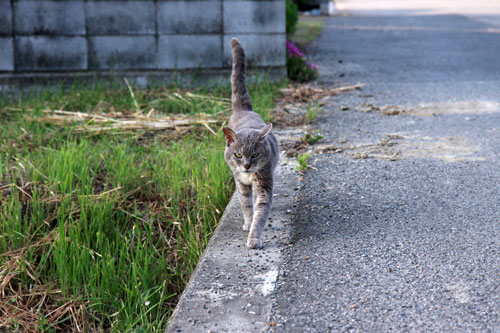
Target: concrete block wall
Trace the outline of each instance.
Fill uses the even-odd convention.
[[[150,71],[159,70],[213,68],[229,68],[231,64],[230,39],[237,36],[245,46],[249,67],[285,67],[285,0],[89,0],[0,0],[0,73],[77,72],[118,70]]]

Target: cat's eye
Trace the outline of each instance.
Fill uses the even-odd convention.
[[[259,153],[255,153],[250,156],[253,158],[257,158],[259,155]]]
[[[234,155],[236,158],[240,158],[243,156],[239,153],[234,153]]]

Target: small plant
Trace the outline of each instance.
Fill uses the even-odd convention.
[[[319,105],[312,107],[311,104],[308,104],[306,111],[306,121],[308,124],[312,122],[316,119],[319,112]]]
[[[318,71],[317,66],[306,61],[304,54],[292,43],[288,40],[286,44],[287,50],[287,62],[286,60],[288,78],[294,81],[301,82],[305,82],[316,79],[318,76]]]
[[[318,142],[320,140],[324,138],[321,134],[318,133],[316,136],[316,134],[312,135],[310,133],[306,133],[301,139],[301,141],[305,144],[314,144]]]
[[[304,172],[308,167],[309,166],[308,159],[311,155],[310,153],[306,153],[304,154],[298,154],[298,156],[297,161],[299,165],[296,168],[297,171]]]

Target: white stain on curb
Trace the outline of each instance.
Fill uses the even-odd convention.
[[[263,296],[267,296],[271,294],[274,291],[276,282],[278,275],[278,270],[271,270],[264,274],[258,275],[257,274],[256,278],[261,279],[263,279],[262,285],[260,288],[261,292]]]

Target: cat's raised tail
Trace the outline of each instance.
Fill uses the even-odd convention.
[[[247,90],[245,83],[246,66],[245,61],[245,54],[243,49],[238,39],[234,38],[231,41],[232,55],[232,59],[233,63],[232,68],[231,82],[232,90],[232,104],[233,112],[242,111],[248,111],[253,110],[252,105],[251,99]]]

